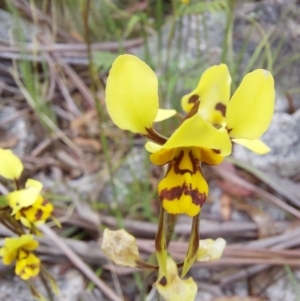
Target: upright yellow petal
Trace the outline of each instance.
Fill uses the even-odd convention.
[[[12,151],[8,149],[1,149],[0,147],[0,176],[10,180],[19,179],[21,174],[23,170],[23,165],[20,159],[15,155],[14,155]]]
[[[244,139],[233,139],[233,142],[242,145],[247,148],[256,153],[256,154],[263,155],[267,153],[271,150],[264,142],[259,139],[252,140]]]
[[[158,100],[158,83],[156,75],[150,67],[138,58],[132,55],[125,54],[118,57],[113,64],[107,80],[106,91],[106,103],[108,112],[113,121],[119,128],[142,134],[147,134],[146,128],[151,128],[153,122],[157,115],[159,105]]]
[[[274,79],[270,72],[262,69],[258,69],[246,75],[241,84],[233,96],[229,103],[226,116],[227,118],[227,127],[232,138],[257,139],[266,131],[270,124],[273,115],[275,98]]]
[[[204,119],[213,124],[221,124],[225,117],[226,110],[230,95],[231,78],[227,67],[224,63],[219,65],[213,66],[206,70],[201,77],[198,85],[195,90],[190,93],[186,95],[182,98],[182,106],[184,111],[189,112],[196,101],[199,100],[200,104],[198,112],[204,117]]]
[[[223,129],[217,129],[203,119],[203,117],[198,114],[196,114],[184,121],[163,146],[164,149],[168,149],[180,147],[199,147],[213,149],[218,150],[223,156],[227,156],[231,153],[232,145],[228,135],[227,131]]]
[[[37,190],[38,192],[42,192],[41,191],[43,187],[43,184],[39,181],[32,179],[28,179],[25,184],[25,188],[27,189],[29,188],[33,188]]]

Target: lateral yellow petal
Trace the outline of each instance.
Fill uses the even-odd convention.
[[[151,153],[154,153],[158,151],[162,148],[162,146],[158,144],[151,141],[147,141],[149,142],[146,142],[145,147],[146,150]]]
[[[156,75],[150,67],[138,58],[132,55],[125,54],[120,56],[114,61],[107,80],[106,91],[106,103],[108,112],[113,121],[119,128],[142,134],[147,134],[146,128],[151,128],[154,120],[157,115],[159,105],[158,100],[158,81]]]
[[[154,164],[160,166],[165,164],[171,161],[176,156],[177,150],[178,149],[165,149],[163,148],[158,151],[150,155],[150,161]]]
[[[155,122],[159,122],[167,119],[173,116],[177,113],[176,110],[172,109],[159,109],[156,117],[154,121]]]
[[[258,69],[246,75],[241,84],[233,96],[229,103],[226,116],[227,118],[227,127],[229,130],[230,137],[235,138],[241,138],[253,140],[258,138],[266,131],[270,124],[273,115],[275,98],[274,79],[270,72],[262,69]]]
[[[180,147],[200,147],[218,150],[223,156],[227,156],[231,153],[232,145],[226,130],[222,128],[221,129],[217,129],[203,119],[203,117],[198,114],[196,114],[184,121],[163,146],[164,149],[168,149]]]
[[[231,78],[227,67],[225,64],[221,64],[210,67],[206,70],[201,77],[196,89],[182,98],[182,107],[184,111],[189,112],[192,108],[195,102],[199,99],[200,103],[198,112],[204,117],[204,119],[213,124],[221,124],[225,117],[226,110],[227,106],[230,96],[230,92]]]
[[[21,174],[23,170],[23,165],[21,161],[11,150],[7,149],[1,149],[0,147],[0,176],[10,180],[19,179]]]
[[[264,142],[259,139],[252,140],[244,139],[232,139],[232,141],[245,147],[249,149],[257,154],[262,155],[267,153],[271,151],[271,150]]]

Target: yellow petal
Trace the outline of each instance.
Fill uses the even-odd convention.
[[[9,205],[13,210],[12,215],[16,214],[19,211],[23,208],[28,207],[35,203],[35,202],[38,198],[40,193],[38,189],[30,188],[26,189],[25,189],[14,191],[12,192],[7,195],[7,198]]]
[[[230,137],[234,138],[255,139],[259,138],[268,128],[272,118],[274,110],[275,95],[274,80],[270,72],[262,69],[258,69],[246,75],[235,93],[229,103],[226,116],[227,118],[227,127],[229,131]]]
[[[222,238],[217,238],[216,240],[210,239],[200,240],[199,245],[199,249],[197,255],[197,261],[201,262],[206,261],[212,261],[220,259],[226,246],[226,241]]]
[[[177,114],[176,110],[170,109],[159,109],[156,117],[154,121],[155,122],[159,122],[167,119]]]
[[[177,155],[178,151],[178,149],[167,149],[161,148],[160,150],[150,155],[150,159],[153,164],[160,166],[165,164],[171,161]]]
[[[43,184],[40,182],[36,180],[32,179],[28,179],[25,184],[25,188],[34,188],[38,191],[41,192],[42,188],[43,188]]]
[[[20,159],[15,155],[14,155],[12,151],[8,149],[1,149],[0,147],[0,176],[10,180],[19,179],[21,174],[23,170],[23,165]]]
[[[11,264],[16,258],[19,252],[20,255],[24,251],[27,255],[28,251],[33,251],[38,248],[39,243],[38,242],[34,240],[33,236],[28,234],[25,234],[19,237],[9,238],[5,238],[4,243],[4,247],[0,249],[0,256],[3,257],[3,263],[7,265]]]
[[[162,146],[158,144],[151,141],[147,141],[149,142],[146,142],[145,147],[148,152],[153,153],[157,152],[158,151],[162,148]]]
[[[199,100],[200,104],[198,112],[202,115],[204,119],[213,124],[221,124],[225,118],[225,116],[227,105],[230,96],[230,92],[231,78],[227,67],[224,63],[219,65],[213,66],[206,70],[201,77],[198,85],[195,90],[190,93],[182,98],[182,106],[184,111],[189,112],[193,106],[196,101]]]
[[[256,153],[260,155],[266,154],[266,153],[270,152],[271,149],[262,141],[259,139],[252,140],[244,139],[231,139],[236,143],[242,145],[247,148]]]
[[[24,280],[27,280],[38,275],[40,270],[40,259],[36,256],[34,254],[30,253],[26,258],[17,261],[17,263],[15,269],[15,273],[19,276]]]
[[[138,58],[132,55],[125,54],[118,57],[113,64],[107,80],[106,91],[106,103],[108,112],[113,121],[119,128],[142,134],[147,134],[146,128],[151,128],[154,120],[157,115],[159,105],[158,100],[158,83],[156,75],[150,67]]]
[[[186,214],[192,217],[196,215],[200,212],[201,207],[205,201],[208,193],[208,185],[204,178],[200,169],[199,163],[195,155],[193,150],[187,149],[181,149],[178,155],[170,164],[169,169],[164,179],[162,179],[158,186],[159,197],[165,210],[170,214]]]
[[[218,150],[223,156],[227,156],[231,153],[232,145],[227,132],[224,128],[217,129],[203,119],[199,114],[195,114],[195,115],[188,119],[184,121],[163,146],[163,148],[168,149],[180,147],[200,147]]]
[[[109,258],[115,263],[122,266],[136,267],[136,262],[139,258],[139,253],[135,237],[130,234],[123,229],[114,231],[112,231],[106,228],[103,234],[103,240],[102,244],[101,249],[106,255]]]
[[[196,296],[197,290],[197,285],[191,277],[187,279],[182,279],[178,276],[178,272],[176,264],[170,257],[168,257],[167,266],[167,275],[163,275],[159,272],[160,275],[158,279],[155,284],[160,295],[167,301],[194,301]]]
[[[9,265],[15,260],[17,256],[17,252],[16,250],[9,252],[4,248],[0,249],[1,251],[2,249],[2,251],[0,255],[2,258],[3,256],[2,262],[3,260],[3,264],[8,265]]]

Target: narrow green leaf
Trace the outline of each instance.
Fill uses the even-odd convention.
[[[29,284],[29,286],[32,296],[37,299],[41,301],[47,301],[45,297],[39,292],[33,284],[32,282],[27,283]]]
[[[134,29],[136,25],[140,22],[140,15],[133,15],[129,20],[129,21],[126,26],[124,37],[126,39],[131,33]]]

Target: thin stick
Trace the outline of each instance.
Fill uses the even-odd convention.
[[[213,168],[215,169],[220,176],[232,183],[239,185],[239,186],[251,191],[251,192],[256,193],[259,195],[272,202],[279,207],[284,210],[288,212],[297,218],[300,219],[300,211],[291,206],[284,202],[280,199],[259,187],[230,172],[230,177],[227,170],[225,171],[222,167],[218,166],[216,167]]]

